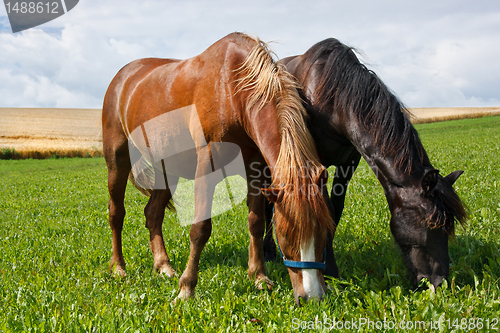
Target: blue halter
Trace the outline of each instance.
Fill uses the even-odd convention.
[[[273,205],[272,213],[272,217],[271,221],[273,225],[274,230],[274,234],[280,255],[281,256],[286,267],[302,269],[319,269],[324,271],[326,268],[326,247],[324,253],[323,262],[303,261],[295,261],[286,259],[281,250],[278,239],[276,233],[276,228],[274,224],[274,207]]]

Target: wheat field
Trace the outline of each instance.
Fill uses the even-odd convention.
[[[30,158],[46,158],[54,156],[67,157],[81,156],[85,157],[102,156],[101,113],[101,109],[78,109],[38,108],[0,108],[0,159],[11,158],[19,159]],[[467,108],[415,108],[411,109],[413,123],[423,123],[466,118],[474,118],[492,115],[500,115],[500,107],[471,107]]]
[[[500,115],[500,107],[450,107],[448,108],[413,108],[409,110],[414,115],[413,123],[426,123],[443,121],[460,119],[477,118],[488,116],[493,116]]]
[[[102,152],[101,115],[101,109],[68,109],[46,108],[0,108],[0,154],[9,153],[14,158],[47,158],[55,155],[71,157],[78,156],[100,156]]]

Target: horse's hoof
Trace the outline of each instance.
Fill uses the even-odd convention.
[[[117,265],[112,265],[110,268],[110,270],[111,274],[115,277],[126,277],[127,275],[125,270],[124,267]]]
[[[126,272],[122,270],[117,270],[113,272],[112,275],[117,278],[123,278],[127,276]]]
[[[157,267],[156,269],[160,276],[163,276],[168,278],[172,278],[177,276],[177,274],[175,270],[170,266],[165,267],[165,266],[163,267],[158,269]]]
[[[181,290],[176,298],[172,302],[174,305],[183,300],[187,300],[194,297],[194,292],[190,291],[188,291],[185,289],[181,289]]]
[[[274,285],[274,284],[267,276],[265,277],[256,279],[254,283],[257,289],[260,290],[265,290],[263,289],[271,290]]]

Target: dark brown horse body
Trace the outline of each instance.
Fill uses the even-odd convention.
[[[262,42],[242,34],[234,33],[218,41],[201,54],[188,60],[158,59],[140,59],[125,66],[112,81],[105,96],[103,111],[103,147],[108,168],[109,206],[109,221],[113,235],[113,251],[111,267],[115,274],[125,275],[125,263],[122,252],[121,234],[125,212],[124,201],[125,188],[132,166],[130,148],[135,145],[143,156],[150,157],[157,141],[161,145],[170,144],[168,136],[184,125],[188,130],[194,149],[195,162],[189,165],[171,164],[162,159],[148,162],[155,164],[154,187],[145,190],[151,195],[145,210],[146,225],[150,233],[150,245],[156,270],[169,276],[175,275],[164,245],[162,231],[164,211],[173,195],[166,180],[170,173],[175,177],[185,176],[184,171],[195,176],[195,220],[190,232],[191,247],[188,264],[180,279],[180,292],[178,298],[193,297],[201,251],[210,236],[212,227],[210,215],[213,190],[203,179],[214,171],[214,157],[215,143],[228,142],[240,147],[245,165],[249,192],[248,196],[250,243],[248,276],[260,284],[272,285],[265,273],[262,238],[264,234],[264,196],[261,192],[263,169],[267,163],[271,169],[276,203],[276,230],[284,251],[290,259],[301,260],[302,249],[313,244],[313,261],[321,261],[330,217],[320,191],[306,193],[301,196],[294,193],[304,186],[316,185],[325,171],[318,161],[313,141],[304,123],[305,114],[293,79],[275,63]],[[312,275],[296,269],[289,269],[296,298],[322,297],[325,287],[322,274],[318,271]],[[149,126],[162,117],[190,107],[192,117],[179,124],[166,122],[163,131],[152,139],[146,135]],[[298,173],[306,164],[311,167],[303,174]]]
[[[448,237],[453,233],[454,221],[463,222],[467,216],[459,198],[451,186],[462,172],[457,171],[443,178],[432,166],[405,109],[397,99],[385,86],[376,75],[359,62],[352,49],[333,39],[328,39],[314,45],[303,55],[282,59],[288,71],[294,75],[303,87],[309,115],[309,127],[315,141],[321,162],[326,166],[336,165],[336,170],[331,195],[331,212],[337,225],[340,221],[348,184],[361,158],[365,159],[376,175],[384,189],[391,213],[390,227],[396,241],[400,247],[412,281],[415,286],[422,278],[426,278],[436,287],[449,273]],[[332,249],[332,237],[328,238],[326,275],[339,276]],[[273,249],[272,239],[265,239],[266,257],[272,257]]]

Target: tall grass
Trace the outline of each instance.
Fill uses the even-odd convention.
[[[4,148],[0,149],[0,160],[10,160],[33,159],[61,158],[66,158],[81,157],[85,158],[96,157],[103,157],[102,149],[95,147],[85,149],[68,149],[64,148],[60,149],[56,148],[38,148],[26,150],[22,150],[18,151],[14,148]]]
[[[6,160],[17,159],[21,159],[19,152],[18,152],[13,148],[3,148],[1,149],[0,150],[0,159]]]

